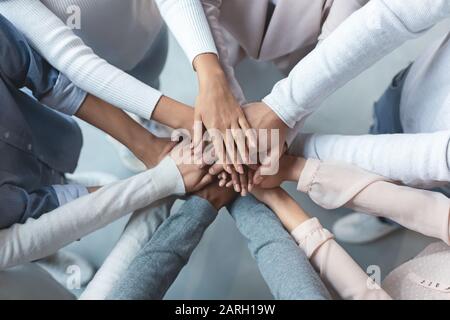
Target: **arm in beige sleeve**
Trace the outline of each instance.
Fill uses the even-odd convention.
[[[385,217],[393,220],[411,230],[443,240],[446,244],[450,244],[449,230],[450,200],[441,193],[407,187],[396,184],[383,177],[371,173],[349,164],[337,162],[324,162],[309,159],[306,163],[299,180],[298,190],[307,193],[314,202],[327,209],[333,209],[345,206],[377,216]]]
[[[203,7],[212,32],[213,37],[218,51],[219,59],[228,81],[233,94],[238,102],[243,106],[246,102],[246,98],[240,85],[236,78],[234,67],[231,61],[228,49],[226,38],[223,29],[223,27],[219,20],[220,16],[220,8],[222,4],[222,0],[202,0]]]
[[[322,279],[337,292],[342,299],[351,300],[391,300],[390,296],[374,282],[334,239],[332,234],[321,226],[320,222],[315,218],[304,222],[292,231],[292,235],[296,240],[302,250],[306,253],[315,269],[320,273]]]
[[[16,224],[6,229],[0,230],[0,270],[42,258],[54,253],[61,248],[75,241],[140,208],[145,207],[158,200],[173,194],[181,194],[185,193],[183,179],[175,163],[171,158],[167,157],[155,168],[133,177],[104,187],[95,192],[80,198],[43,215],[38,220],[30,219],[24,224]]]

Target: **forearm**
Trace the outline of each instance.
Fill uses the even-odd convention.
[[[308,160],[300,178],[298,186],[299,190],[308,194],[315,203],[327,209],[335,209],[343,206],[347,206],[374,215],[389,218],[416,232],[440,239],[450,244],[449,231],[449,222],[450,200],[442,194],[398,185],[383,177],[363,170],[359,168],[345,163],[329,162],[323,162],[316,160]]]
[[[191,64],[199,54],[209,53],[217,54],[215,44],[204,12],[200,0],[155,0],[163,18],[179,44],[186,54]]]
[[[85,44],[80,37],[76,36],[73,31],[40,1],[10,0],[0,2],[0,12],[16,26],[26,37],[30,43],[50,64],[63,73],[79,88],[120,108],[136,114],[146,119],[150,118],[155,106],[161,97],[161,93],[120,70],[95,54],[92,49]]]
[[[328,299],[329,295],[310,263],[305,254],[299,250],[297,244],[283,227],[279,220],[272,211],[251,196],[238,198],[228,209],[234,219],[239,230],[247,240],[250,251],[255,258],[261,273],[276,299],[286,299],[290,300],[305,299]]]
[[[344,22],[308,56],[297,64],[289,76],[278,83],[274,88],[271,94],[264,99],[265,103],[271,107],[288,126],[292,128],[296,123],[313,112],[329,95],[409,39],[416,37],[441,20],[450,15],[450,3],[445,0],[410,0],[407,5],[401,0],[371,0],[366,6],[356,12]]]
[[[194,109],[191,107],[170,98],[165,96],[162,96],[155,109],[152,116],[152,119],[158,122],[174,129],[185,129],[190,130],[193,128],[194,120]]]
[[[158,300],[163,298],[169,288],[175,280],[181,270],[187,263],[193,251],[197,246],[205,231],[217,216],[217,211],[208,201],[195,196],[189,198],[178,211],[165,220],[153,235],[151,239],[140,251],[121,278],[110,295],[109,299]]]
[[[327,230],[323,228],[317,219],[313,218],[305,221],[294,230],[292,231],[292,235],[296,240],[300,247],[308,257],[315,268],[320,274],[322,279],[336,291],[342,299],[363,300],[390,300],[390,296],[375,283],[368,276],[346,251],[333,239],[333,235]]]
[[[406,134],[362,135],[358,136],[317,134],[311,135],[299,135],[290,148],[290,154],[301,155],[307,158],[319,159],[325,161],[340,161],[352,164],[369,171],[396,181],[400,181],[406,185],[433,187],[441,185],[450,181],[450,150],[449,146],[450,140],[450,131],[440,131],[442,132]]]
[[[167,158],[155,168],[133,177],[104,187],[97,191],[69,203],[43,215],[37,220],[30,219],[24,224],[17,224],[7,229],[0,230],[0,270],[13,266],[45,257],[55,252],[61,248],[114,221],[138,209],[145,207],[158,200],[173,194],[184,194],[184,188],[183,179],[172,159]]]
[[[81,119],[110,135],[127,147],[140,159],[144,159],[146,152],[153,150],[152,143],[155,138],[151,133],[134,120],[122,110],[119,109],[102,100],[91,95],[88,95],[84,102],[75,115]]]
[[[267,195],[263,196],[264,197],[263,201],[266,205],[270,207],[278,217],[286,229],[291,232],[297,227],[304,222],[309,219],[308,214],[291,198],[287,192],[280,188],[276,189],[267,191]]]

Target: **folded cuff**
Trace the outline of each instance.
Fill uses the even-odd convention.
[[[275,98],[273,93],[271,93],[262,100],[290,129],[294,128],[296,121],[290,118],[283,110],[283,106],[279,103],[278,103],[276,98]]]
[[[60,73],[56,82],[53,88],[50,92],[40,99],[40,102],[55,110],[71,116],[75,114],[81,106],[84,101],[86,97],[87,93],[81,89],[75,86],[67,77]]]
[[[154,173],[153,180],[157,188],[162,194],[173,195],[184,195],[186,192],[184,183],[183,178],[180,172],[173,159],[169,155],[159,163],[157,167],[151,169]]]
[[[78,184],[68,184],[66,185],[53,185],[52,187],[54,190],[56,194],[59,204],[59,206],[62,206],[68,203],[88,194],[89,193],[86,187]]]
[[[333,234],[328,231],[329,230],[324,229],[317,218],[312,218],[303,223],[293,230],[291,234],[308,257],[310,259],[317,250],[320,247],[326,242],[334,238]]]

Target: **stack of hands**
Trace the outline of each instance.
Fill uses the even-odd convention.
[[[194,62],[199,82],[199,92],[194,109],[169,98],[163,96],[153,112],[152,119],[175,129],[172,139],[148,139],[154,146],[150,157],[138,157],[146,164],[156,164],[169,154],[176,162],[184,178],[187,193],[204,192],[212,203],[222,204],[222,200],[238,195],[245,196],[258,188],[271,189],[278,187],[284,181],[298,179],[304,160],[285,155],[288,126],[265,104],[261,102],[242,105],[237,101],[230,88],[226,77],[215,54],[204,54],[197,57]],[[179,141],[181,135],[184,141],[174,146],[174,141]]]

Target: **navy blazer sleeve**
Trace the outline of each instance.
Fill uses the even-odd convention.
[[[24,223],[29,218],[37,219],[43,214],[51,211],[59,207],[59,203],[55,192],[52,187],[46,187],[30,192],[28,192],[22,188],[11,184],[5,184],[0,186],[0,229],[6,228],[16,223]]]
[[[55,69],[32,48],[30,46],[25,38],[7,19],[0,15],[0,74],[4,81],[8,82],[17,88],[21,88],[25,87],[29,89],[38,100],[52,90],[59,76],[59,71]]]

